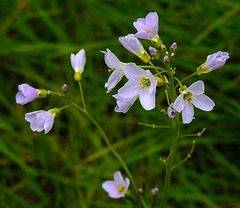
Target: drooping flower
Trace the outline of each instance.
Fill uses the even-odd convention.
[[[182,116],[183,122],[184,123],[186,124],[191,122],[194,117],[194,110],[193,106],[200,109],[204,111],[211,111],[215,105],[215,103],[207,96],[203,94],[204,92],[204,85],[203,81],[199,80],[194,83],[187,88],[186,86],[183,86],[180,94],[175,101],[172,107],[178,111],[178,112],[182,112]]]
[[[119,112],[126,113],[134,103],[138,97],[139,96],[136,96],[132,98],[124,98],[119,95],[120,94],[116,94],[112,96],[116,99],[117,104],[114,110],[115,112]]]
[[[19,91],[16,95],[16,103],[23,105],[24,105],[36,99],[37,98],[43,98],[47,96],[47,91],[43,89],[36,89],[32,87],[27,84],[22,84],[17,86]]]
[[[158,36],[158,16],[156,12],[151,12],[147,14],[146,18],[138,18],[136,22],[133,23],[134,27],[136,28],[138,32],[135,35],[135,37],[143,39],[149,39],[147,40],[153,39],[157,34]]]
[[[206,62],[202,64],[202,65],[197,68],[198,75],[205,74],[203,73],[208,73],[223,66],[228,58],[229,58],[229,53],[225,52],[218,51],[218,52],[207,56],[207,58]]]
[[[54,122],[54,118],[60,113],[60,110],[56,108],[54,108],[52,109],[47,111],[41,110],[33,112],[27,113],[26,112],[25,117],[26,121],[30,122],[30,128],[33,130],[31,131],[35,131],[39,132],[45,130],[45,134],[47,134],[52,128]]]
[[[122,176],[120,171],[118,171],[114,173],[114,181],[109,181],[111,180],[106,181],[102,184],[102,188],[108,193],[111,198],[119,198],[124,197],[128,188],[130,184],[130,181],[127,177],[124,182],[124,180]]]
[[[81,74],[83,73],[85,64],[86,62],[86,56],[85,51],[86,50],[82,49],[76,54],[77,55],[71,54],[70,58],[71,62],[71,64],[75,72],[74,77],[74,78],[76,81],[80,81],[81,79]]]
[[[124,37],[119,37],[119,40],[122,45],[130,52],[134,54],[140,58],[143,62],[148,63],[150,59],[150,57],[146,51],[145,50],[141,43],[133,34],[130,34]]]
[[[137,96],[139,96],[140,102],[142,106],[145,110],[151,110],[156,107],[155,106],[155,97],[157,82],[156,78],[155,78],[149,70],[145,70],[140,68],[134,64],[133,63],[129,63],[124,66],[124,72],[125,76],[129,79],[127,83],[121,88],[119,89],[118,93],[121,97],[131,99]]]
[[[167,110],[168,117],[170,118],[174,118],[175,117],[177,113],[176,109],[173,108],[173,103],[171,103]]]
[[[105,83],[105,87],[107,88],[107,93],[109,93],[120,81],[124,75],[123,68],[123,67],[125,64],[120,61],[109,49],[106,49],[107,51],[108,52],[102,51],[104,53],[104,57],[106,65],[111,69],[113,69],[113,71],[109,78],[107,83]]]

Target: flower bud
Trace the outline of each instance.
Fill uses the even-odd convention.
[[[163,60],[164,60],[165,63],[169,62],[169,57],[168,56],[164,56]]]
[[[166,50],[166,49],[165,45],[161,45],[161,52],[165,52]]]
[[[62,87],[62,91],[66,92],[67,90],[68,92],[68,85],[66,84],[65,83]]]
[[[175,41],[170,47],[170,51],[174,53],[176,52],[177,48],[177,43]]]
[[[223,66],[228,58],[229,58],[229,54],[226,52],[217,51],[219,52],[212,54],[208,56],[206,62],[197,68],[197,71],[198,75],[205,74],[203,73],[208,73]]]
[[[176,116],[177,112],[173,107],[173,103],[171,103],[167,110],[168,117],[170,118],[174,118]]]
[[[159,189],[156,187],[157,188],[153,188],[151,191],[152,195],[156,195],[158,193]]]

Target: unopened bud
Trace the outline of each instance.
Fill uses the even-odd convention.
[[[68,85],[66,84],[65,83],[62,87],[62,91],[65,91],[63,92],[68,91]]]
[[[153,195],[156,195],[158,193],[159,189],[156,187],[157,188],[153,188],[151,191]]]
[[[163,61],[167,63],[169,61],[169,57],[168,56],[164,56],[163,60],[165,60]]]
[[[143,189],[141,188],[139,188],[138,191],[141,195],[143,193]]]
[[[175,42],[171,45],[170,50],[172,50],[174,53],[177,49],[177,43]]]
[[[161,45],[161,52],[165,52],[166,50],[166,49],[165,45]]]

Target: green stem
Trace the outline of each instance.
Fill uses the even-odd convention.
[[[132,185],[133,185],[135,191],[138,196],[138,190],[133,178],[133,177],[126,164],[119,154],[116,151],[111,144],[109,140],[104,131],[94,118],[91,116],[87,110],[82,108],[73,101],[71,101],[73,105],[77,108],[90,119],[93,124],[94,124],[101,134],[106,144],[112,152],[114,155],[118,160],[124,169],[130,180]],[[141,198],[141,202],[144,208],[147,208],[147,205],[146,205],[144,200],[142,199]]]
[[[198,74],[196,73],[198,72],[195,72],[191,74],[180,81],[182,83],[186,80]],[[179,85],[178,83],[175,87],[175,90]]]
[[[84,111],[85,110],[86,112],[86,108],[84,99],[83,92],[82,88],[81,83],[79,80],[78,83],[80,91],[81,98]]]
[[[179,114],[178,114],[173,118],[172,119],[172,129],[173,127],[172,144],[170,150],[169,156],[167,162],[165,176],[164,184],[163,197],[161,203],[160,208],[162,208],[166,207],[168,196],[170,185],[172,171],[173,163],[174,158],[177,147],[177,140],[179,136]],[[169,87],[169,95],[172,103],[176,98],[176,94],[174,84],[174,80],[173,73],[171,72],[169,64],[166,64],[166,68],[168,69],[169,81],[170,86]]]

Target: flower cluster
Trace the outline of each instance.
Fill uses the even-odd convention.
[[[138,98],[142,106],[145,110],[151,110],[155,108],[155,98],[157,86],[165,86],[168,94],[173,93],[169,91],[171,83],[168,80],[178,80],[178,84],[180,83],[180,95],[174,100],[168,100],[169,106],[167,112],[169,118],[174,118],[176,114],[181,112],[182,114],[183,123],[190,123],[194,118],[194,113],[193,106],[204,111],[211,111],[215,104],[210,98],[203,94],[204,92],[204,83],[200,80],[194,83],[189,87],[184,86],[175,75],[175,68],[170,67],[170,62],[175,56],[177,49],[177,43],[173,42],[169,49],[164,45],[158,34],[158,16],[156,12],[151,12],[144,18],[139,18],[133,24],[137,30],[137,34],[129,34],[123,37],[119,37],[119,42],[130,52],[137,56],[142,61],[149,65],[138,66],[134,63],[123,63],[108,49],[103,52],[106,65],[113,71],[105,85],[108,94],[121,81],[123,77],[126,77],[128,81],[118,91],[118,93],[113,95],[116,100],[117,104],[114,110],[118,112],[126,113]],[[199,66],[196,71],[195,74],[199,75],[210,72],[223,66],[230,55],[226,52],[219,51],[208,56],[206,62]],[[144,48],[139,39],[145,39],[150,41],[153,45],[149,46],[149,54]],[[156,65],[159,62],[164,65],[166,69],[161,68]],[[176,87],[175,83],[172,84]],[[154,69],[155,75],[153,72]]]
[[[53,127],[54,120],[59,114],[61,110],[62,109],[66,107],[61,107],[63,108],[54,108],[47,111],[41,110],[36,111],[28,113],[25,114],[25,120],[29,122],[30,122],[30,128],[33,130],[31,131],[35,131],[39,132],[44,130],[46,135]],[[65,96],[65,94],[58,93],[43,89],[36,89],[27,84],[20,84],[22,85],[18,85],[18,90],[19,90],[16,95],[16,103],[23,105],[24,105],[38,98],[44,98],[50,95]],[[84,68],[86,61],[85,51],[86,50],[82,49],[76,54],[77,55],[71,54],[70,58],[71,60],[71,64],[75,72],[74,77],[74,78],[77,82],[81,80],[81,75],[84,70]],[[65,83],[62,88],[62,91],[65,92],[68,90],[68,86]]]

